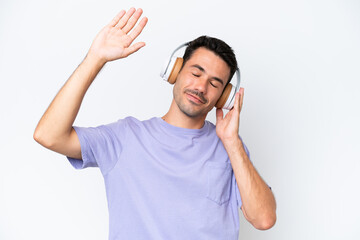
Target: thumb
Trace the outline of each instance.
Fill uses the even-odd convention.
[[[137,43],[136,43],[127,48],[124,49],[124,57],[126,57],[133,53],[137,51],[141,48],[145,46],[145,42],[139,42]]]

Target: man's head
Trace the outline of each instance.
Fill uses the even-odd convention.
[[[183,57],[183,67],[185,64],[192,55],[197,48],[203,47],[211,51],[216,55],[220,57],[223,61],[225,61],[230,69],[230,75],[228,80],[227,83],[229,83],[232,78],[238,67],[237,65],[237,61],[233,50],[230,46],[223,41],[219,39],[207,36],[200,36],[192,41],[188,44]]]
[[[218,39],[205,36],[202,36],[189,43],[183,58],[184,60],[183,65],[177,77],[173,91],[175,101],[180,110],[186,115],[193,118],[198,117],[204,118],[207,114],[214,106],[220,97],[225,87],[231,79],[237,68],[237,62],[233,50],[224,42]]]

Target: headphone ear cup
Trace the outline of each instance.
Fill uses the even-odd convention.
[[[183,58],[178,57],[177,59],[176,57],[176,60],[169,76],[168,81],[170,84],[174,84],[183,64]]]
[[[215,105],[216,108],[223,108],[223,107],[227,109],[229,108],[226,106],[224,107],[225,103],[226,103],[232,100],[229,98],[232,98],[231,93],[233,92],[233,88],[234,88],[230,82],[225,88],[222,94],[219,99]]]

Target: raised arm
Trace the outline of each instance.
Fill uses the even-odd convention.
[[[264,230],[271,228],[276,223],[276,203],[274,195],[252,164],[246,153],[241,140],[238,135],[239,129],[240,112],[242,107],[244,93],[244,89],[240,88],[239,92],[236,93],[234,107],[223,118],[223,113],[222,109],[216,109],[216,131],[224,146],[228,154],[234,173],[236,179],[242,202],[242,206],[241,209],[246,219],[257,229]]]
[[[33,136],[36,141],[45,147],[62,154],[74,158],[81,159],[81,154],[80,143],[76,133],[72,126],[78,113],[82,101],[89,87],[101,69],[107,62],[119,59],[124,58],[137,51],[145,45],[145,42],[132,43],[141,32],[147,23],[147,18],[144,16],[136,27],[134,27],[142,14],[142,9],[136,9],[132,8],[128,11],[121,10],[111,22],[107,25],[98,33],[91,46],[85,58],[82,62],[76,69],[57,94],[40,120],[36,128]]]

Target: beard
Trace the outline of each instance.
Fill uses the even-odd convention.
[[[196,118],[207,114],[207,113],[213,108],[208,105],[205,104],[209,101],[205,99],[202,94],[197,91],[189,89],[184,89],[186,90],[182,91],[178,89],[176,83],[173,89],[173,93],[175,102],[182,113],[191,118]],[[202,102],[205,102],[202,104],[198,105],[187,100],[185,96],[186,93],[191,93],[189,94],[195,95],[200,98]]]

